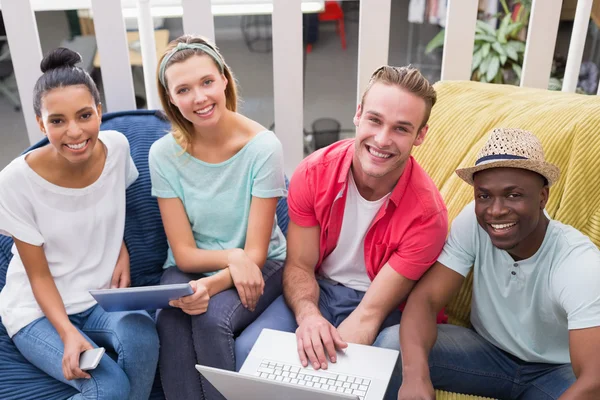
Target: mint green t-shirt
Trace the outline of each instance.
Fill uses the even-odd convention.
[[[600,326],[600,251],[589,238],[571,226],[563,224],[556,220],[550,220],[544,239],[540,247],[532,257],[518,261],[513,260],[507,251],[495,247],[486,231],[477,223],[474,202],[470,202],[454,220],[443,251],[438,259],[440,263],[466,277],[473,268],[473,293],[471,309],[471,322],[476,331],[490,343],[524,361],[554,364],[570,363],[569,330],[582,329]]]
[[[201,161],[183,150],[171,134],[167,134],[152,145],[149,155],[149,167],[152,185],[152,195],[159,198],[179,198],[184,205],[197,247],[206,250],[220,250],[238,248],[244,248],[251,204],[252,196],[263,198],[283,197],[287,196],[284,173],[282,145],[273,132],[264,131],[257,134],[237,153],[226,161],[214,164]],[[267,259],[284,260],[286,256],[286,242],[275,216],[267,255]],[[176,265],[170,245],[164,268]]]

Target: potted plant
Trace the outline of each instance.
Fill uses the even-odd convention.
[[[482,20],[476,21],[472,68],[472,79],[485,82],[517,84],[520,80],[525,44],[521,37],[521,31],[526,25],[530,2],[519,2],[519,6],[512,14],[509,10],[505,0],[500,0],[505,13],[497,29]],[[445,30],[441,30],[427,45],[425,52],[428,53],[442,46],[444,42]]]

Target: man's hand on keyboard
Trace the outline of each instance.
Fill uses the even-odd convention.
[[[338,326],[337,330],[340,336],[345,342],[368,345],[372,345],[377,337],[379,326],[375,324],[365,320],[357,313],[358,309],[356,309]]]
[[[304,318],[296,331],[297,345],[298,353],[302,364],[305,368],[310,362],[315,370],[321,369],[327,369],[327,354],[331,362],[335,363],[337,358],[336,350],[340,350],[347,347],[347,343],[343,341],[335,327],[333,327],[322,315],[312,315]]]

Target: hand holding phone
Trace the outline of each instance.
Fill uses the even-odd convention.
[[[93,345],[84,337],[80,331],[73,327],[72,329],[68,330],[66,335],[62,338],[64,345],[64,352],[62,362],[62,366],[63,374],[67,380],[80,379],[88,379],[92,378],[89,374],[79,368],[81,354],[88,350],[93,349]]]
[[[88,350],[81,353],[79,361],[79,368],[83,371],[92,370],[96,368],[105,352],[105,348],[101,347]]]

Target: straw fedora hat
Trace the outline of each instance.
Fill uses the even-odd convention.
[[[548,182],[548,186],[552,186],[558,179],[560,174],[558,167],[546,161],[541,143],[537,137],[530,132],[522,129],[504,128],[496,128],[489,133],[489,137],[486,143],[478,155],[475,166],[456,170],[457,175],[467,183],[473,186],[473,175],[477,172],[488,169],[501,167],[526,169],[537,173],[546,178]]]

